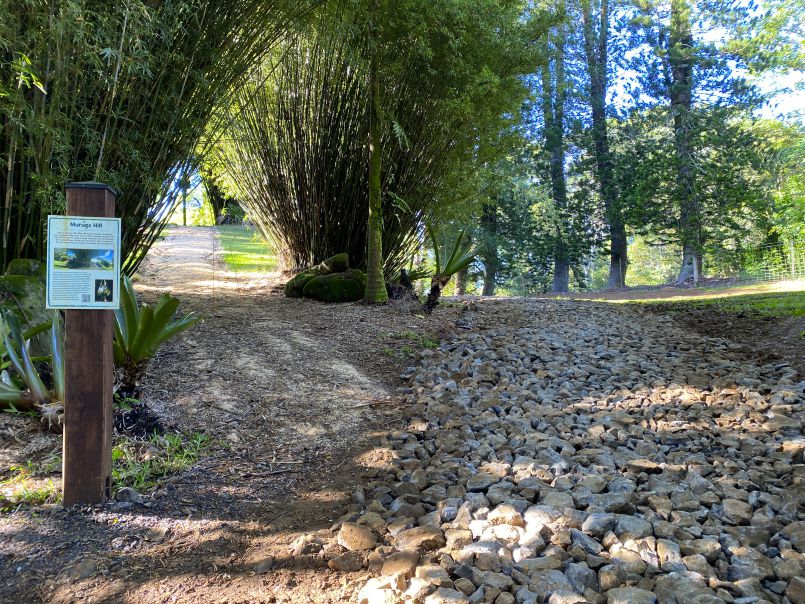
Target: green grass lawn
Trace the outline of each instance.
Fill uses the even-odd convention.
[[[710,309],[725,313],[779,318],[784,317],[797,317],[805,315],[805,291],[796,291],[792,292],[784,292],[749,294],[720,297],[709,297],[660,300],[637,301],[632,303],[649,303],[659,309],[670,312],[681,311],[691,309]]]
[[[245,273],[275,272],[277,264],[276,256],[267,243],[252,229],[234,225],[216,227],[223,258],[228,268],[234,272]]]

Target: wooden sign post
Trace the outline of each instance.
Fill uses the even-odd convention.
[[[102,502],[110,497],[111,479],[113,368],[113,311],[104,309],[65,310],[65,371],[66,379],[64,409],[63,454],[63,504],[67,506],[77,503],[91,503]],[[87,217],[114,217],[116,193],[108,185],[92,182],[67,184],[67,215]],[[119,281],[112,286],[119,287]]]

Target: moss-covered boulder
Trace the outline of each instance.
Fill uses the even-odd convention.
[[[328,258],[320,263],[301,272],[296,275],[285,284],[284,292],[286,297],[295,298],[303,297],[303,291],[308,282],[317,277],[337,273],[341,273],[349,270],[349,259],[347,253],[341,253]]]
[[[318,276],[309,281],[304,287],[303,292],[306,297],[328,302],[348,302],[363,299],[366,287],[366,276],[361,270],[351,269],[344,272]]]
[[[50,317],[45,307],[46,298],[45,283],[41,278],[21,275],[6,275],[0,277],[0,309],[12,311],[20,320],[25,329],[36,326],[49,321]],[[36,356],[47,354],[46,333],[35,337],[31,343],[31,352]]]
[[[37,325],[48,321],[49,317],[45,307],[45,285],[40,278],[21,275],[6,275],[0,277],[0,305],[5,309],[9,309],[16,313],[23,324]]]
[[[315,267],[304,270],[296,275],[285,284],[284,289],[285,296],[291,298],[299,298],[303,297],[303,289],[309,281],[321,275],[321,273],[319,269]]]
[[[11,261],[8,265],[6,271],[6,275],[16,275],[34,277],[41,279],[45,279],[45,265],[40,261],[32,259],[25,259],[19,258]]]
[[[340,273],[349,270],[349,258],[347,253],[341,253],[328,258],[315,267],[319,269],[321,275],[325,275],[335,273]]]

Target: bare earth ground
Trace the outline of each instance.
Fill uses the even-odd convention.
[[[215,440],[195,468],[172,478],[142,505],[123,511],[118,503],[65,511],[54,505],[0,517],[0,602],[348,602],[367,577],[362,572],[343,576],[327,569],[325,560],[289,557],[289,546],[299,533],[327,529],[349,503],[352,490],[388,453],[373,450],[373,436],[394,428],[401,413],[389,398],[410,358],[401,352],[400,332],[428,333],[438,340],[453,323],[457,311],[445,308],[427,320],[395,307],[369,308],[359,304],[331,305],[283,298],[278,274],[244,276],[226,272],[212,257],[219,252],[212,229],[175,229],[151,254],[135,286],[147,300],[169,290],[205,320],[163,348],[145,378],[143,399],[167,422],[185,433],[202,432]],[[0,452],[3,468],[58,452],[59,438],[44,434],[31,419],[2,414]],[[255,567],[271,556],[277,560],[272,572],[256,574]]]
[[[152,300],[162,291],[171,291],[183,300],[183,308],[198,311],[204,321],[163,348],[144,380],[144,399],[166,422],[187,433],[203,432],[215,442],[194,468],[168,479],[155,493],[145,493],[145,505],[115,504],[65,510],[56,505],[22,509],[0,518],[0,602],[352,602],[369,575],[367,571],[340,573],[330,570],[321,555],[291,554],[296,537],[318,532],[331,538],[330,526],[349,505],[356,487],[387,471],[390,450],[379,445],[382,436],[398,428],[406,414],[393,396],[402,369],[409,364],[399,334],[410,331],[448,336],[462,316],[462,306],[440,307],[431,319],[420,318],[396,307],[368,308],[359,304],[333,305],[283,298],[278,274],[242,276],[226,272],[216,260],[216,241],[212,230],[178,228],[152,252],[136,286],[143,296]],[[43,433],[31,419],[0,413],[0,469],[58,453],[59,439]],[[481,319],[522,321],[520,305],[483,301],[504,312],[478,314]],[[763,348],[769,335],[761,333],[760,340],[744,341],[748,348]],[[568,311],[583,315],[585,306],[569,303]]]

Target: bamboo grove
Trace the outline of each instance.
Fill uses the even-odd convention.
[[[170,184],[178,174],[188,169],[203,146],[198,143],[214,107],[226,97],[247,70],[293,26],[314,3],[280,0],[246,0],[228,4],[213,0],[182,0],[171,2],[136,0],[109,2],[102,0],[1,0],[0,9],[0,112],[5,120],[0,134],[2,211],[2,266],[17,257],[40,257],[44,240],[44,216],[64,210],[63,185],[68,181],[100,180],[118,189],[117,213],[123,220],[123,243],[128,274],[135,270],[164,225],[174,201]]]
[[[433,4],[411,0],[374,9],[380,33],[371,41],[365,12],[339,6],[339,10],[323,13],[302,34],[279,45],[253,72],[223,113],[226,132],[215,152],[230,177],[238,198],[267,239],[278,243],[286,268],[299,269],[346,250],[355,266],[367,265],[367,218],[369,202],[370,50],[376,56],[379,97],[379,129],[382,172],[382,245],[386,277],[394,277],[409,260],[414,247],[419,245],[426,223],[438,223],[451,206],[473,203],[480,166],[506,151],[501,141],[527,92],[520,77],[534,67],[533,41],[539,34],[532,23],[520,21],[521,7],[518,2],[488,2],[485,11],[475,11],[465,2]],[[508,39],[495,34],[496,28],[509,30]]]

